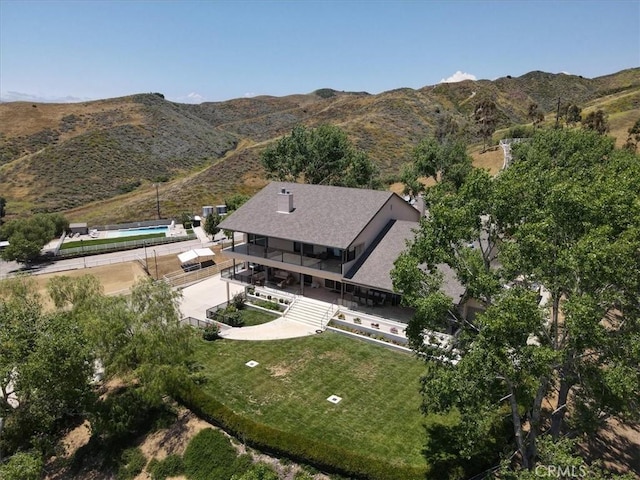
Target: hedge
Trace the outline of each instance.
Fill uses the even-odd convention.
[[[308,464],[328,473],[333,473],[356,479],[380,480],[413,479],[425,479],[427,468],[394,465],[377,458],[373,458],[344,449],[337,445],[329,444],[308,438],[292,432],[287,432],[259,423],[235,413],[230,409],[192,383],[188,383],[175,387],[171,393],[175,399],[200,417],[226,431],[246,444],[261,451],[279,457],[286,457],[296,462]]]

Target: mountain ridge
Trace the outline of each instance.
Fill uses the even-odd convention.
[[[233,192],[253,193],[266,182],[258,160],[261,149],[299,124],[314,127],[323,123],[336,124],[345,130],[357,147],[367,151],[385,175],[396,175],[401,165],[410,159],[412,148],[425,136],[433,133],[439,121],[448,116],[468,132],[469,139],[474,141],[472,114],[478,100],[489,97],[497,104],[499,128],[528,123],[528,105],[536,102],[552,120],[559,100],[578,104],[586,110],[602,104],[609,115],[613,132],[618,136],[640,116],[640,67],[592,79],[571,75],[531,71],[519,77],[437,84],[416,89],[400,88],[377,94],[362,92],[343,92],[324,87],[307,94],[293,94],[281,97],[267,95],[194,105],[169,102],[160,94],[136,94],[118,98],[62,104],[14,102],[0,104],[0,195],[8,199],[8,213],[15,214],[42,211],[66,211],[72,218],[106,222],[154,217],[155,183],[162,183],[164,215],[178,215],[182,210],[199,211],[201,205],[217,203]],[[117,208],[118,198],[126,208]]]

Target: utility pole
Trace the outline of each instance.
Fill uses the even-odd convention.
[[[154,252],[155,268],[156,276],[156,280],[159,280],[158,273],[157,255],[155,248],[153,251]]]
[[[157,215],[159,221],[161,219],[160,212],[159,193],[158,187],[159,189],[158,183],[154,184],[156,189],[156,195],[157,211]]]

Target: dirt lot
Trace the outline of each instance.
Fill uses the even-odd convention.
[[[46,289],[48,281],[55,276],[62,276],[77,277],[85,275],[92,275],[98,278],[104,289],[105,294],[109,295],[128,290],[141,278],[146,276],[144,270],[140,264],[136,262],[126,262],[128,263],[115,264],[75,270],[32,276],[46,305],[51,305],[48,303],[48,295]]]

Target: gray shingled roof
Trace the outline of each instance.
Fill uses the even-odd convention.
[[[395,193],[384,191],[291,183],[273,182],[266,186],[239,209],[231,214],[220,223],[219,228],[224,229],[259,234],[267,236],[343,249],[347,248],[375,215]],[[294,211],[290,213],[278,213],[277,208],[277,196],[283,187],[293,194]]]
[[[398,256],[407,248],[406,241],[414,238],[413,229],[418,228],[418,222],[402,221],[393,221],[393,223],[388,231],[371,252],[363,263],[353,275],[350,279],[351,282],[372,287],[373,288],[389,291],[393,291],[393,287],[390,273]]]
[[[388,231],[369,254],[366,259],[349,280],[354,283],[361,285],[366,285],[372,288],[389,291],[393,291],[393,286],[390,274],[394,266],[394,262],[407,247],[407,241],[412,240],[415,235],[414,231],[420,225],[416,222],[395,220]],[[464,288],[457,278],[455,273],[448,265],[442,264],[436,267],[443,275],[442,291],[453,299],[454,304],[458,304],[465,292]]]

